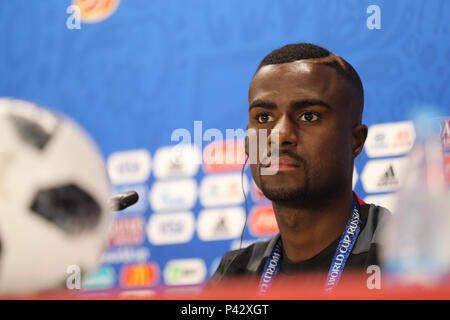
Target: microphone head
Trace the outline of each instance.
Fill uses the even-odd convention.
[[[129,191],[122,193],[112,197],[110,200],[110,204],[111,210],[116,211],[120,211],[125,209],[135,204],[139,200],[139,196],[137,192],[135,191]]]
[[[133,205],[139,200],[139,196],[137,192],[133,191],[129,191],[124,193],[123,192],[121,199],[120,204],[121,202],[121,207],[123,207],[121,210]]]

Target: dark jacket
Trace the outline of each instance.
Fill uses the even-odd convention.
[[[360,232],[345,266],[341,281],[349,270],[360,270],[365,272],[368,266],[373,265],[379,265],[379,251],[381,243],[381,238],[380,233],[392,215],[387,209],[371,204],[362,204],[360,207],[361,227]],[[240,276],[245,276],[247,280],[252,278],[257,283],[262,274],[267,259],[279,235],[279,234],[266,241],[257,242],[245,248],[240,249],[227,252],[223,257],[216,271],[207,284],[206,288],[212,288],[227,280]],[[330,267],[333,256],[340,240],[340,236],[338,239],[316,256],[306,261],[297,264],[296,270],[289,270],[289,264],[281,264],[280,272],[291,273],[296,273],[312,271],[318,271],[322,273],[325,281],[326,276]]]

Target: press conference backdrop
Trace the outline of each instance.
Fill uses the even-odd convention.
[[[366,201],[384,205],[395,212],[395,193],[404,176],[405,157],[413,144],[415,133],[410,110],[424,105],[432,106],[442,120],[442,137],[449,148],[450,88],[450,0],[365,1],[237,0],[210,1],[206,0],[80,0],[11,1],[1,0],[0,5],[0,95],[27,100],[66,113],[89,131],[101,148],[116,192],[134,189],[141,195],[138,204],[116,215],[110,236],[110,246],[103,256],[100,268],[85,279],[83,286],[85,290],[145,290],[158,293],[176,290],[199,290],[214,272],[222,255],[228,250],[238,248],[245,215],[239,164],[221,165],[210,161],[213,154],[222,151],[222,144],[205,141],[207,129],[218,129],[225,138],[226,129],[245,129],[248,120],[247,89],[258,63],[270,51],[287,43],[310,42],[323,46],[347,59],[359,73],[365,88],[365,107],[363,120],[370,128],[364,151],[356,160],[354,174],[354,190]],[[244,172],[244,182],[248,187],[248,221],[244,234],[244,246],[258,239],[265,239],[278,231],[270,204],[255,186],[248,169]],[[172,134],[177,129],[186,129],[196,147],[195,152],[180,152],[178,162],[171,161]],[[242,140],[227,143],[242,154]]]

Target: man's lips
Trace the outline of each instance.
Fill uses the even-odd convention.
[[[285,171],[294,170],[300,167],[300,163],[297,161],[289,157],[280,157],[278,158],[270,159],[267,164],[261,166],[263,167],[280,171]]]

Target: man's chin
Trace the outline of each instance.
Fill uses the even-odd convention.
[[[265,197],[272,201],[279,202],[296,202],[304,200],[308,198],[308,193],[305,188],[287,189],[289,188],[273,188],[261,186],[261,190]]]

